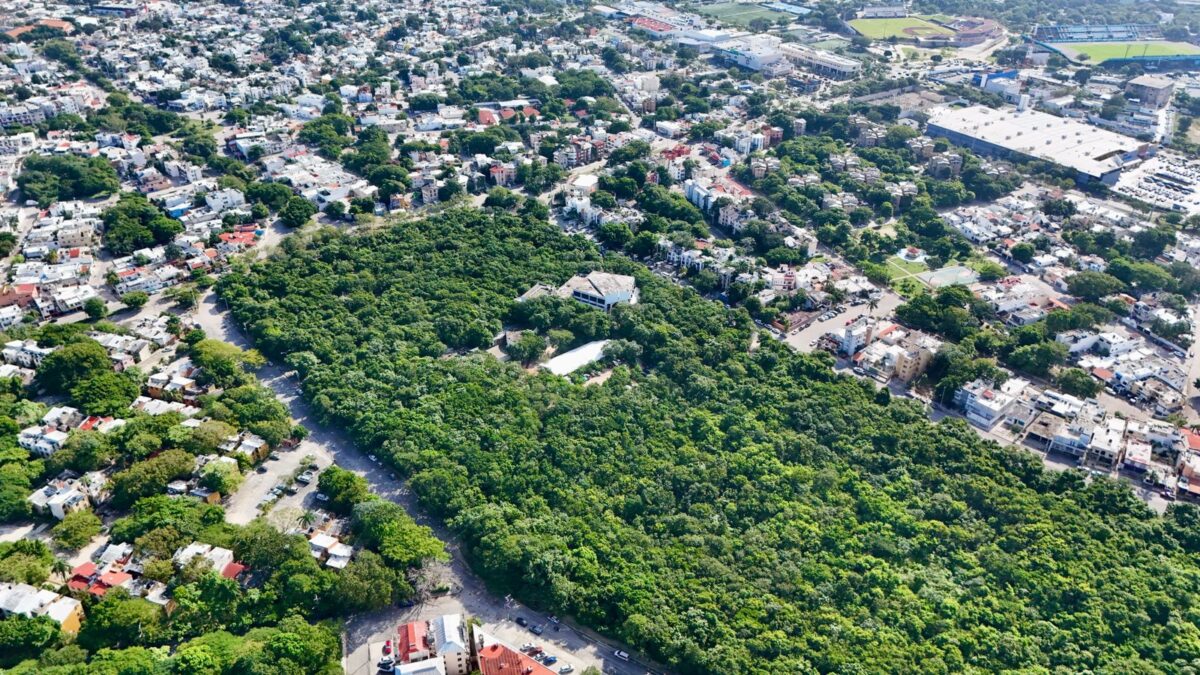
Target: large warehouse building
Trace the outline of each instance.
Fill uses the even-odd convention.
[[[963,108],[946,107],[931,111],[926,134],[933,137],[941,137],[981,154],[1019,159],[1037,159],[1073,169],[1081,182],[1098,181],[1111,185],[1116,182],[1123,168],[1132,165],[1153,154],[1152,146],[1130,137],[1095,127],[1082,122],[1027,109],[996,110],[982,106]]]

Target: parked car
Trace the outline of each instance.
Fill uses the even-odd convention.
[[[528,621],[523,617],[519,616],[514,620],[518,625],[523,627],[528,626]]]
[[[562,666],[558,669],[558,673],[560,673],[560,675],[564,675],[568,673],[573,673],[574,669],[573,665],[567,664]]]
[[[266,466],[262,465],[260,465],[255,469],[256,473],[263,474],[267,473],[268,470]]]
[[[327,502],[329,499],[329,497],[323,493],[316,493],[315,497],[317,501],[323,502]]]
[[[536,635],[542,635],[544,632],[544,628],[540,625],[535,625],[530,627],[530,631]]]
[[[548,666],[552,665],[558,661],[557,657],[552,655],[546,657],[543,661],[544,665]]]
[[[306,485],[312,482],[314,477],[311,471],[307,471],[300,474],[296,477],[296,481],[302,484]]]

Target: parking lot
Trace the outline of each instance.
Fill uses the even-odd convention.
[[[845,305],[845,310],[832,316],[825,314],[818,315],[817,320],[798,330],[790,331],[784,341],[800,352],[810,352],[814,350],[819,339],[827,333],[839,333],[848,324],[869,313],[881,319],[892,316],[894,311],[904,300],[894,292],[884,290],[878,304],[873,313],[868,304],[852,305]],[[821,315],[829,318],[820,319]]]

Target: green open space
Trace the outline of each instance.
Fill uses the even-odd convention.
[[[1200,47],[1185,42],[1163,41],[1133,41],[1129,42],[1103,42],[1057,43],[1051,46],[1072,60],[1099,63],[1115,59],[1146,57],[1162,57],[1196,55],[1200,54]]]
[[[893,279],[919,274],[928,270],[928,268],[924,263],[906,260],[897,256],[892,256],[886,260],[886,266]]]
[[[850,21],[849,25],[856,31],[863,36],[874,40],[885,39],[892,37],[914,39],[920,37],[947,36],[953,35],[954,31],[918,17],[905,17],[901,18],[871,19],[858,19]]]
[[[752,20],[763,19],[774,22],[780,18],[790,18],[789,14],[757,5],[728,2],[697,7],[696,11],[724,22],[747,28]]]

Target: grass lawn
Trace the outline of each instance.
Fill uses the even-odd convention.
[[[1194,123],[1189,127],[1186,135],[1187,141],[1194,143],[1200,143],[1200,124]]]
[[[906,278],[893,280],[890,285],[899,295],[906,299],[911,299],[926,292],[926,287],[914,277],[908,277]]]
[[[889,272],[896,271],[895,276],[915,275],[927,271],[928,267],[924,263],[907,261],[897,256],[892,256],[886,260]]]
[[[867,38],[874,40],[886,39],[890,37],[905,38],[914,38],[924,36],[953,35],[954,31],[917,17],[906,17],[904,18],[858,19],[850,21],[849,25],[856,31]]]
[[[1167,41],[1136,41],[1126,42],[1054,43],[1053,47],[1060,50],[1072,60],[1081,60],[1081,56],[1086,56],[1086,62],[1099,63],[1112,59],[1146,56],[1152,57],[1161,56],[1179,56],[1200,54],[1200,47],[1188,43]]]
[[[697,12],[716,18],[721,21],[747,28],[752,20],[763,19],[773,22],[782,17],[791,18],[789,14],[757,5],[730,2],[696,7]]]

